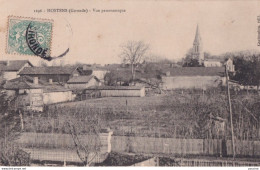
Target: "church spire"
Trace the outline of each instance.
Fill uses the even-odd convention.
[[[199,30],[199,26],[197,23],[196,33],[194,41],[193,45],[194,44],[200,44],[201,42],[200,31]]]
[[[193,44],[193,58],[198,60],[200,64],[202,64],[204,60],[203,48],[202,47],[202,42],[200,34],[199,26],[197,23],[196,33],[195,38]]]

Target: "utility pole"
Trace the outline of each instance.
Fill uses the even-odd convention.
[[[235,148],[234,135],[233,128],[232,113],[232,109],[230,96],[229,83],[229,79],[227,65],[225,67],[226,78],[227,88],[228,101],[229,107],[230,118],[231,128],[232,142],[233,158],[234,159],[236,154],[235,152]]]

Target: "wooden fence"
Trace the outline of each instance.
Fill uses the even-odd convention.
[[[214,160],[196,159],[186,159],[182,158],[180,159],[176,159],[176,161],[177,163],[172,166],[181,166],[198,167],[202,167],[206,166],[207,167],[211,166],[229,167],[242,167],[240,166],[246,167],[253,166],[257,167],[260,166],[260,163],[258,162],[239,161],[234,161],[228,160],[230,161],[222,160]]]
[[[222,140],[214,139],[186,139],[164,138],[138,137],[116,136],[113,136],[111,141],[112,147],[112,151],[119,152],[145,153],[150,154],[158,154],[160,153],[165,154],[188,155],[223,155],[226,150],[226,155],[232,155],[232,149],[231,140],[228,140],[223,144]],[[240,141],[238,140],[235,142],[236,146],[236,151],[237,155],[244,156],[260,157],[260,141]]]
[[[111,141],[107,138],[107,134],[101,137],[101,143],[105,144],[101,148],[102,152],[110,151],[110,145],[111,147],[111,151],[118,152],[140,153],[151,154],[164,154],[179,155],[183,156],[188,155],[214,155],[218,156],[227,154],[228,155],[232,155],[232,150],[231,139],[224,142],[218,139],[186,139],[166,138],[144,137],[122,136],[112,136]],[[65,134],[56,134],[34,133],[24,133],[18,141],[22,147],[27,148],[47,148],[52,149],[67,148],[74,148],[74,144],[70,136]],[[235,140],[236,150],[236,154],[240,156],[251,157],[260,157],[260,141],[247,141]]]

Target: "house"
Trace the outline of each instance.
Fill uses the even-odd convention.
[[[220,60],[214,59],[205,59],[203,63],[204,63],[204,67],[222,67],[223,65]]]
[[[0,72],[3,72],[3,79],[8,80],[9,80],[19,77],[18,73],[26,67],[33,67],[33,65],[27,60],[8,60],[6,61],[0,61]]]
[[[6,89],[8,93],[6,94],[10,95],[14,95],[17,96],[15,104],[15,107],[20,108],[31,110],[42,111],[44,105],[62,102],[71,101],[75,98],[72,94],[72,90],[64,88],[64,87],[59,85],[49,84],[48,83],[38,79],[38,77],[21,76],[17,78],[7,81],[5,85],[4,84],[4,89]]]
[[[85,90],[85,94],[95,92],[99,92],[100,97],[144,97],[145,95],[145,87],[141,86],[97,86],[93,87],[90,87],[86,89]]]
[[[107,72],[108,73],[109,71],[107,69],[98,65],[83,65],[83,66],[78,68],[78,69],[80,73],[80,75],[92,75],[99,79],[99,80],[103,82],[104,80],[104,78]]]
[[[218,87],[219,85],[223,85],[226,83],[226,79],[224,75],[225,71],[225,67],[181,67],[179,68],[173,68],[167,71],[167,74],[164,76],[162,76],[162,81],[163,83],[162,87],[164,90],[183,89],[197,88],[198,89],[205,89],[213,87]]]
[[[75,76],[79,76],[79,71],[78,73],[77,67],[66,67],[56,66],[52,66],[50,67],[27,67],[22,70],[19,74],[21,76],[23,76],[38,77],[40,81],[41,80],[46,82],[50,81],[51,82],[57,82],[62,84],[65,83],[71,78]]]
[[[233,60],[230,58],[226,60],[224,64],[226,66],[228,71],[231,72],[235,72],[235,67],[233,63]]]
[[[204,67],[221,67],[226,66],[229,72],[234,73],[235,71],[235,67],[233,63],[233,60],[230,58],[229,58],[225,60],[217,59],[205,59],[204,62]]]
[[[100,80],[95,76],[92,75],[88,76],[79,76],[73,77],[67,81],[66,87],[70,88],[71,89],[85,89],[92,86],[99,86],[101,85]]]

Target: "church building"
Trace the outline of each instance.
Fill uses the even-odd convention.
[[[197,25],[195,38],[193,44],[193,48],[192,57],[193,59],[197,59],[198,60],[200,65],[203,64],[204,58],[204,54],[203,49],[202,42],[199,29],[199,25]]]
[[[228,66],[228,70],[231,72],[233,72],[235,71],[233,63],[233,60],[231,59],[230,58],[225,60],[226,59],[214,58],[205,58],[204,55],[202,40],[200,34],[199,25],[197,25],[195,37],[193,44],[192,57],[193,59],[197,59],[200,65],[203,65],[205,67],[222,67],[226,65]]]

